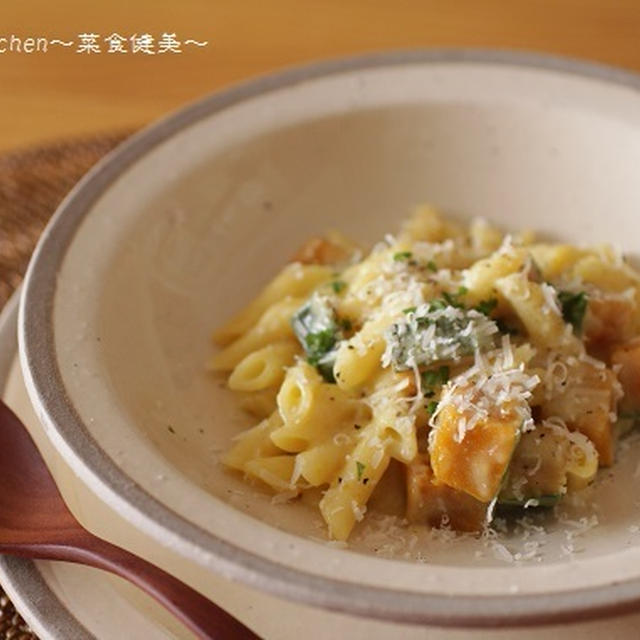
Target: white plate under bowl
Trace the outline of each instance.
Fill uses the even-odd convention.
[[[636,75],[593,65],[515,53],[430,51],[381,55],[319,64],[263,78],[209,97],[135,136],[91,172],[62,204],[37,249],[25,282],[19,326],[21,360],[30,397],[52,445],[88,488],[141,534],[130,550],[145,555],[152,539],[159,550],[155,561],[212,598],[212,572],[279,595],[336,610],[406,622],[472,626],[539,623],[612,614],[640,604],[640,553],[635,471],[637,447],[614,468],[615,482],[601,482],[594,495],[600,524],[580,537],[580,552],[566,558],[568,524],[550,525],[539,554],[518,546],[523,540],[506,541],[520,561],[507,565],[478,540],[449,544],[401,533],[394,558],[379,557],[380,545],[363,533],[376,517],[366,518],[348,551],[328,547],[317,511],[303,503],[273,505],[267,492],[250,488],[220,466],[216,457],[248,423],[230,394],[205,373],[210,331],[249,300],[307,236],[333,226],[366,241],[394,228],[413,205],[427,201],[466,217],[481,215],[508,228],[534,227],[545,233],[585,242],[613,241],[630,253],[639,250],[640,83]],[[86,514],[86,523],[108,536],[109,530]]]
[[[40,561],[36,562],[23,558],[0,556],[0,579],[5,590],[18,610],[41,640],[86,640],[114,637],[124,640],[132,640],[143,637],[155,640],[172,637],[169,631],[160,624],[142,613],[115,586],[118,582],[107,578],[103,572],[67,563]],[[33,413],[17,364],[17,324],[18,294],[16,293],[0,314],[0,396],[18,413],[37,441],[42,442],[41,429]]]

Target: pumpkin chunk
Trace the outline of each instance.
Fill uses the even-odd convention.
[[[613,365],[620,365],[620,370],[618,374],[618,378],[622,386],[624,393],[624,398],[621,404],[621,411],[634,410],[636,411],[640,409],[640,339],[636,339],[619,346],[612,352],[611,359]]]
[[[454,404],[448,404],[440,409],[436,427],[431,437],[431,463],[435,477],[438,481],[468,494],[483,502],[490,502],[497,494],[517,443],[523,419],[518,412],[505,408],[477,421],[472,428],[465,431],[464,426],[467,418]]]
[[[411,523],[426,524],[433,527],[439,527],[445,524],[458,531],[476,532],[482,529],[486,519],[488,504],[480,501],[468,494],[450,487],[437,481],[429,464],[429,457],[425,453],[417,457],[411,464],[407,465],[406,475],[407,483],[407,518]]]
[[[552,396],[543,403],[541,407],[543,418],[559,417],[569,429],[584,434],[594,445],[598,453],[601,466],[608,466],[613,464],[616,434],[613,425],[619,392],[619,387],[614,373],[603,365],[599,366],[589,361],[575,360],[567,369],[566,384],[560,387],[556,386]]]
[[[513,455],[503,487],[500,493],[499,502],[513,504],[523,504],[528,500],[538,500],[545,498],[547,503],[551,502],[551,497],[558,499],[565,491],[567,468],[570,450],[569,440],[549,427],[539,425],[532,431],[523,433]]]
[[[588,304],[584,325],[584,336],[590,352],[600,357],[608,358],[615,345],[628,341],[634,334],[634,304],[631,300],[616,298],[590,298]]]

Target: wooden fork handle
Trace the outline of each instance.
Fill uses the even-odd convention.
[[[166,608],[200,638],[208,640],[251,640],[260,638],[231,615],[193,589],[161,569],[121,548],[83,530],[70,543],[48,546],[39,550],[39,556],[48,559],[61,560],[83,564],[106,570],[130,581],[151,596]]]

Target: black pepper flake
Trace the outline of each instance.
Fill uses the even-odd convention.
[[[168,425],[167,427],[170,433],[174,434],[176,433],[172,425]]]

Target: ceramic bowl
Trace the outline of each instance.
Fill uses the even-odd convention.
[[[388,536],[385,517],[374,513],[362,524],[348,550],[329,545],[316,510],[306,503],[273,504],[270,495],[222,469],[218,457],[237,433],[251,423],[222,384],[206,372],[211,331],[247,302],[307,237],[333,227],[368,242],[393,229],[414,205],[427,201],[463,217],[482,216],[508,229],[532,228],[575,242],[612,241],[631,254],[639,248],[640,82],[635,75],[592,65],[524,54],[469,51],[428,51],[395,53],[322,63],[262,78],[208,97],[143,131],[111,154],[73,190],[49,225],[31,262],[21,301],[19,327],[21,362],[31,400],[53,448],[84,487],[60,480],[74,511],[88,527],[157,562],[210,597],[211,571],[277,595],[336,610],[397,621],[466,626],[530,624],[610,614],[640,603],[640,516],[635,487],[639,448],[626,443],[618,464],[595,488],[586,520],[568,513],[562,521],[495,540],[465,538],[452,541],[399,529]],[[120,523],[93,517],[92,499],[108,506]]]

